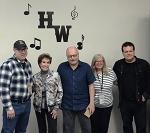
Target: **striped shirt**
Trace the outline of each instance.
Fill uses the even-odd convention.
[[[29,99],[31,95],[31,91],[33,90],[30,90],[32,86],[33,78],[32,80],[32,75],[31,64],[26,60],[23,68],[22,63],[19,61],[13,56],[14,57],[10,58],[5,62],[1,65],[0,70],[0,92],[2,100],[2,104],[3,103],[5,108],[10,110],[11,108],[12,110],[12,104],[11,99],[21,99],[19,100]]]
[[[96,81],[94,82],[95,92],[95,106],[101,108],[109,107],[112,106],[113,102],[113,97],[112,90],[114,81],[116,81],[116,76],[114,72],[111,68],[108,68],[108,73],[107,75],[105,74],[104,73],[102,77],[102,74],[95,74]]]

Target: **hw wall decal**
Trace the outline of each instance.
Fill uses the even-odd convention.
[[[55,12],[46,12],[47,17],[45,17],[45,13],[44,11],[40,11],[38,12],[39,16],[39,23],[38,28],[45,28],[45,23],[43,22],[47,22],[47,28],[51,28],[55,30],[55,34],[57,42],[61,42],[62,38],[64,42],[68,42],[69,32],[69,30],[73,27],[70,25],[65,25],[67,26],[63,25],[53,25],[52,22],[53,21],[52,16],[54,13]]]

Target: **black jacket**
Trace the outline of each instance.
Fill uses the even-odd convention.
[[[137,57],[135,62],[136,64],[135,74],[136,72],[136,91],[141,95],[143,95],[146,100],[150,98],[150,64],[146,61],[142,59],[138,58]],[[121,59],[121,60],[116,61],[114,65],[113,69],[117,76],[118,81],[119,95],[119,103],[120,105],[123,100],[122,96],[123,94],[122,95],[123,91],[122,93],[123,85],[122,87],[124,77],[123,76],[124,69],[125,65],[125,59]]]

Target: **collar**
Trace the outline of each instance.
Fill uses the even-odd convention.
[[[137,58],[138,57],[134,56],[135,57],[135,61],[131,62],[127,62],[124,57],[124,59],[123,59],[125,63],[129,63],[128,64],[132,63],[136,63],[137,62]]]
[[[52,75],[53,71],[49,70],[48,69],[47,73],[44,74],[47,75],[46,77],[52,76],[53,74]],[[40,72],[40,76],[44,75],[43,74],[41,70]]]
[[[69,62],[67,60],[67,66],[73,70],[74,70],[81,66],[82,64],[83,63],[79,60],[77,67],[74,69],[70,66]]]
[[[20,63],[26,63],[27,61],[27,59],[24,60],[24,62],[22,62],[16,58],[15,53],[12,58],[13,59]]]

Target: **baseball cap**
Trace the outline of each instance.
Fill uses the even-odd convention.
[[[21,40],[17,40],[14,44],[14,48],[18,50],[23,50],[28,48],[25,42],[26,41]]]

